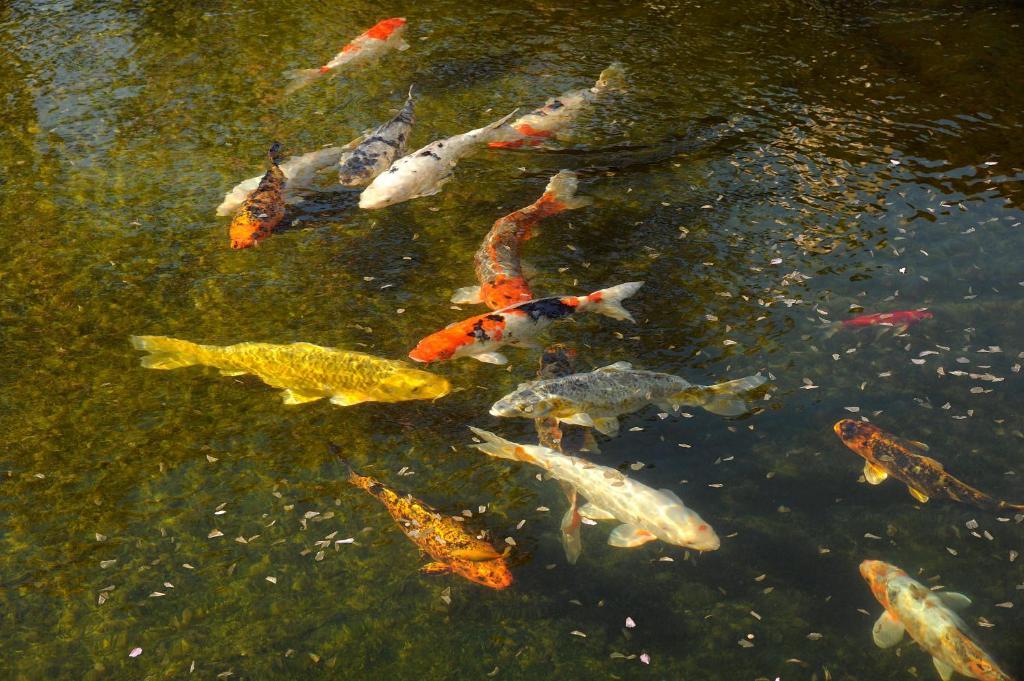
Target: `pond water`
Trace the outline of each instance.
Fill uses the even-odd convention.
[[[1024,669],[1024,517],[935,500],[919,505],[895,480],[876,487],[859,480],[863,462],[831,432],[839,418],[865,416],[886,430],[926,443],[951,472],[997,497],[1024,503],[1024,114],[1024,7],[1014,2],[751,0],[732,2],[219,2],[10,2],[0,7],[0,123],[0,378],[3,443],[0,464],[0,669],[11,679],[315,678],[532,679],[937,679],[927,655],[912,644],[879,651],[870,630],[881,609],[857,571],[860,560],[877,557],[974,600],[964,617],[1011,676]],[[537,441],[530,421],[488,416],[489,404],[536,374],[538,352],[511,348],[506,368],[463,359],[433,366],[458,389],[440,401],[336,407],[326,401],[284,407],[276,391],[251,377],[224,378],[211,369],[146,370],[127,340],[131,334],[166,335],[208,343],[304,341],[402,359],[424,335],[472,313],[447,302],[454,289],[474,283],[472,255],[494,220],[537,199],[552,173],[575,169],[595,205],[552,218],[525,248],[535,292],[580,294],[629,280],[647,281],[630,302],[637,324],[588,315],[553,326],[543,340],[572,344],[584,371],[620,360],[706,384],[762,371],[772,386],[754,414],[728,419],[693,409],[663,417],[655,406],[630,415],[594,458],[654,487],[672,489],[716,528],[723,546],[704,555],[658,542],[627,550],[606,545],[609,523],[583,527],[583,556],[568,566],[557,534],[565,497],[530,466],[488,458],[471,448],[470,424],[523,443]],[[419,90],[413,148],[591,83],[613,59],[625,64],[629,85],[586,113],[556,150],[483,151],[463,161],[442,193],[373,212],[357,210],[354,193],[321,196],[290,212],[287,227],[253,250],[233,251],[215,207],[235,182],[263,172],[265,148],[278,139],[288,155],[346,141],[395,113],[412,82]],[[423,559],[377,501],[347,483],[326,442],[336,441],[356,467],[488,532],[497,546],[512,539],[513,587],[496,592],[453,576],[420,574]],[[283,98],[283,70],[322,64],[352,37],[387,16],[406,16],[411,49]],[[860,314],[925,308],[935,315],[906,329],[831,329],[825,324]]]

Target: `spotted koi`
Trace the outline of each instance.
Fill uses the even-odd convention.
[[[622,306],[621,301],[633,295],[644,282],[629,282],[581,296],[565,296],[541,298],[521,303],[455,323],[422,339],[409,355],[413,360],[421,362],[436,362],[466,356],[488,363],[507,364],[507,358],[496,350],[505,345],[535,347],[537,335],[555,321],[580,312],[595,312],[615,319],[635,321],[631,314]]]
[[[283,192],[285,181],[285,176],[278,165],[279,143],[275,142],[268,152],[270,167],[255,190],[246,198],[235,215],[229,227],[230,246],[234,249],[242,249],[258,245],[259,241],[269,236],[282,220],[285,213],[285,202]]]

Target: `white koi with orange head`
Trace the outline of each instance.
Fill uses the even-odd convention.
[[[943,681],[948,681],[954,672],[982,681],[1012,681],[974,640],[966,624],[955,612],[970,605],[971,600],[959,593],[934,592],[912,578],[904,571],[893,565],[878,560],[865,560],[860,565],[860,572],[868,584],[874,596],[886,610],[872,628],[874,641],[881,649],[897,645],[906,633],[932,656],[934,665]]]

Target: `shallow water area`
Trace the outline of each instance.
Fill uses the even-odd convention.
[[[313,3],[13,2],[0,6],[0,122],[0,412],[4,414],[0,469],[0,676],[13,679],[354,678],[865,679],[938,679],[927,655],[911,643],[879,651],[870,630],[881,609],[856,569],[868,557],[895,563],[928,586],[966,593],[974,602],[963,614],[980,642],[1015,679],[1024,676],[1024,514],[988,512],[936,499],[921,505],[897,481],[865,485],[862,461],[831,432],[838,419],[866,417],[887,431],[925,443],[951,473],[997,498],[1024,504],[1024,6],[1013,2],[742,0],[738,2]],[[129,344],[130,334],[166,335],[209,344],[307,342],[401,359],[424,335],[485,309],[447,302],[455,289],[475,283],[472,256],[494,220],[537,199],[551,175],[572,168],[595,205],[549,218],[524,249],[534,292],[578,295],[631,280],[647,282],[626,304],[637,324],[590,315],[554,324],[542,340],[575,346],[581,371],[621,361],[706,384],[763,372],[771,387],[751,415],[728,419],[694,408],[675,415],[652,406],[624,417],[618,438],[600,437],[596,462],[678,495],[716,529],[722,548],[702,554],[657,542],[627,550],[606,545],[613,523],[583,526],[580,561],[568,566],[557,533],[566,498],[532,466],[488,458],[471,447],[470,424],[525,444],[537,442],[532,422],[488,416],[489,405],[537,373],[538,352],[512,348],[507,368],[463,359],[432,366],[455,390],[438,401],[284,406],[277,390],[250,376],[224,377],[212,369],[147,370]],[[232,251],[216,207],[235,183],[263,172],[267,146],[279,139],[287,156],[346,142],[395,114],[413,82],[418,93],[411,148],[484,125],[518,107],[523,114],[565,90],[587,87],[615,59],[627,69],[627,87],[601,100],[552,149],[482,151],[462,161],[441,193],[376,211],[358,211],[356,193],[318,194],[288,212],[286,226],[252,250]],[[496,592],[453,576],[420,574],[424,559],[375,500],[346,482],[344,468],[326,450],[333,440],[357,469],[412,494],[511,549],[514,585]],[[283,97],[284,70],[322,65],[353,37],[386,16],[405,16],[410,49]],[[902,329],[832,327],[859,314],[922,308],[935,315]]]

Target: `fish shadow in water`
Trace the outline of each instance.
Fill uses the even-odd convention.
[[[334,191],[309,192],[301,203],[293,204],[288,207],[287,223],[276,231],[284,232],[295,229],[299,229],[322,222],[334,222],[343,216],[350,215],[359,210],[358,205],[361,189],[341,189]]]
[[[413,80],[422,91],[441,92],[449,93],[456,91],[471,89],[480,83],[490,83],[507,76],[509,72],[517,69],[525,62],[524,51],[505,51],[471,59],[445,59],[429,64],[414,74]]]

